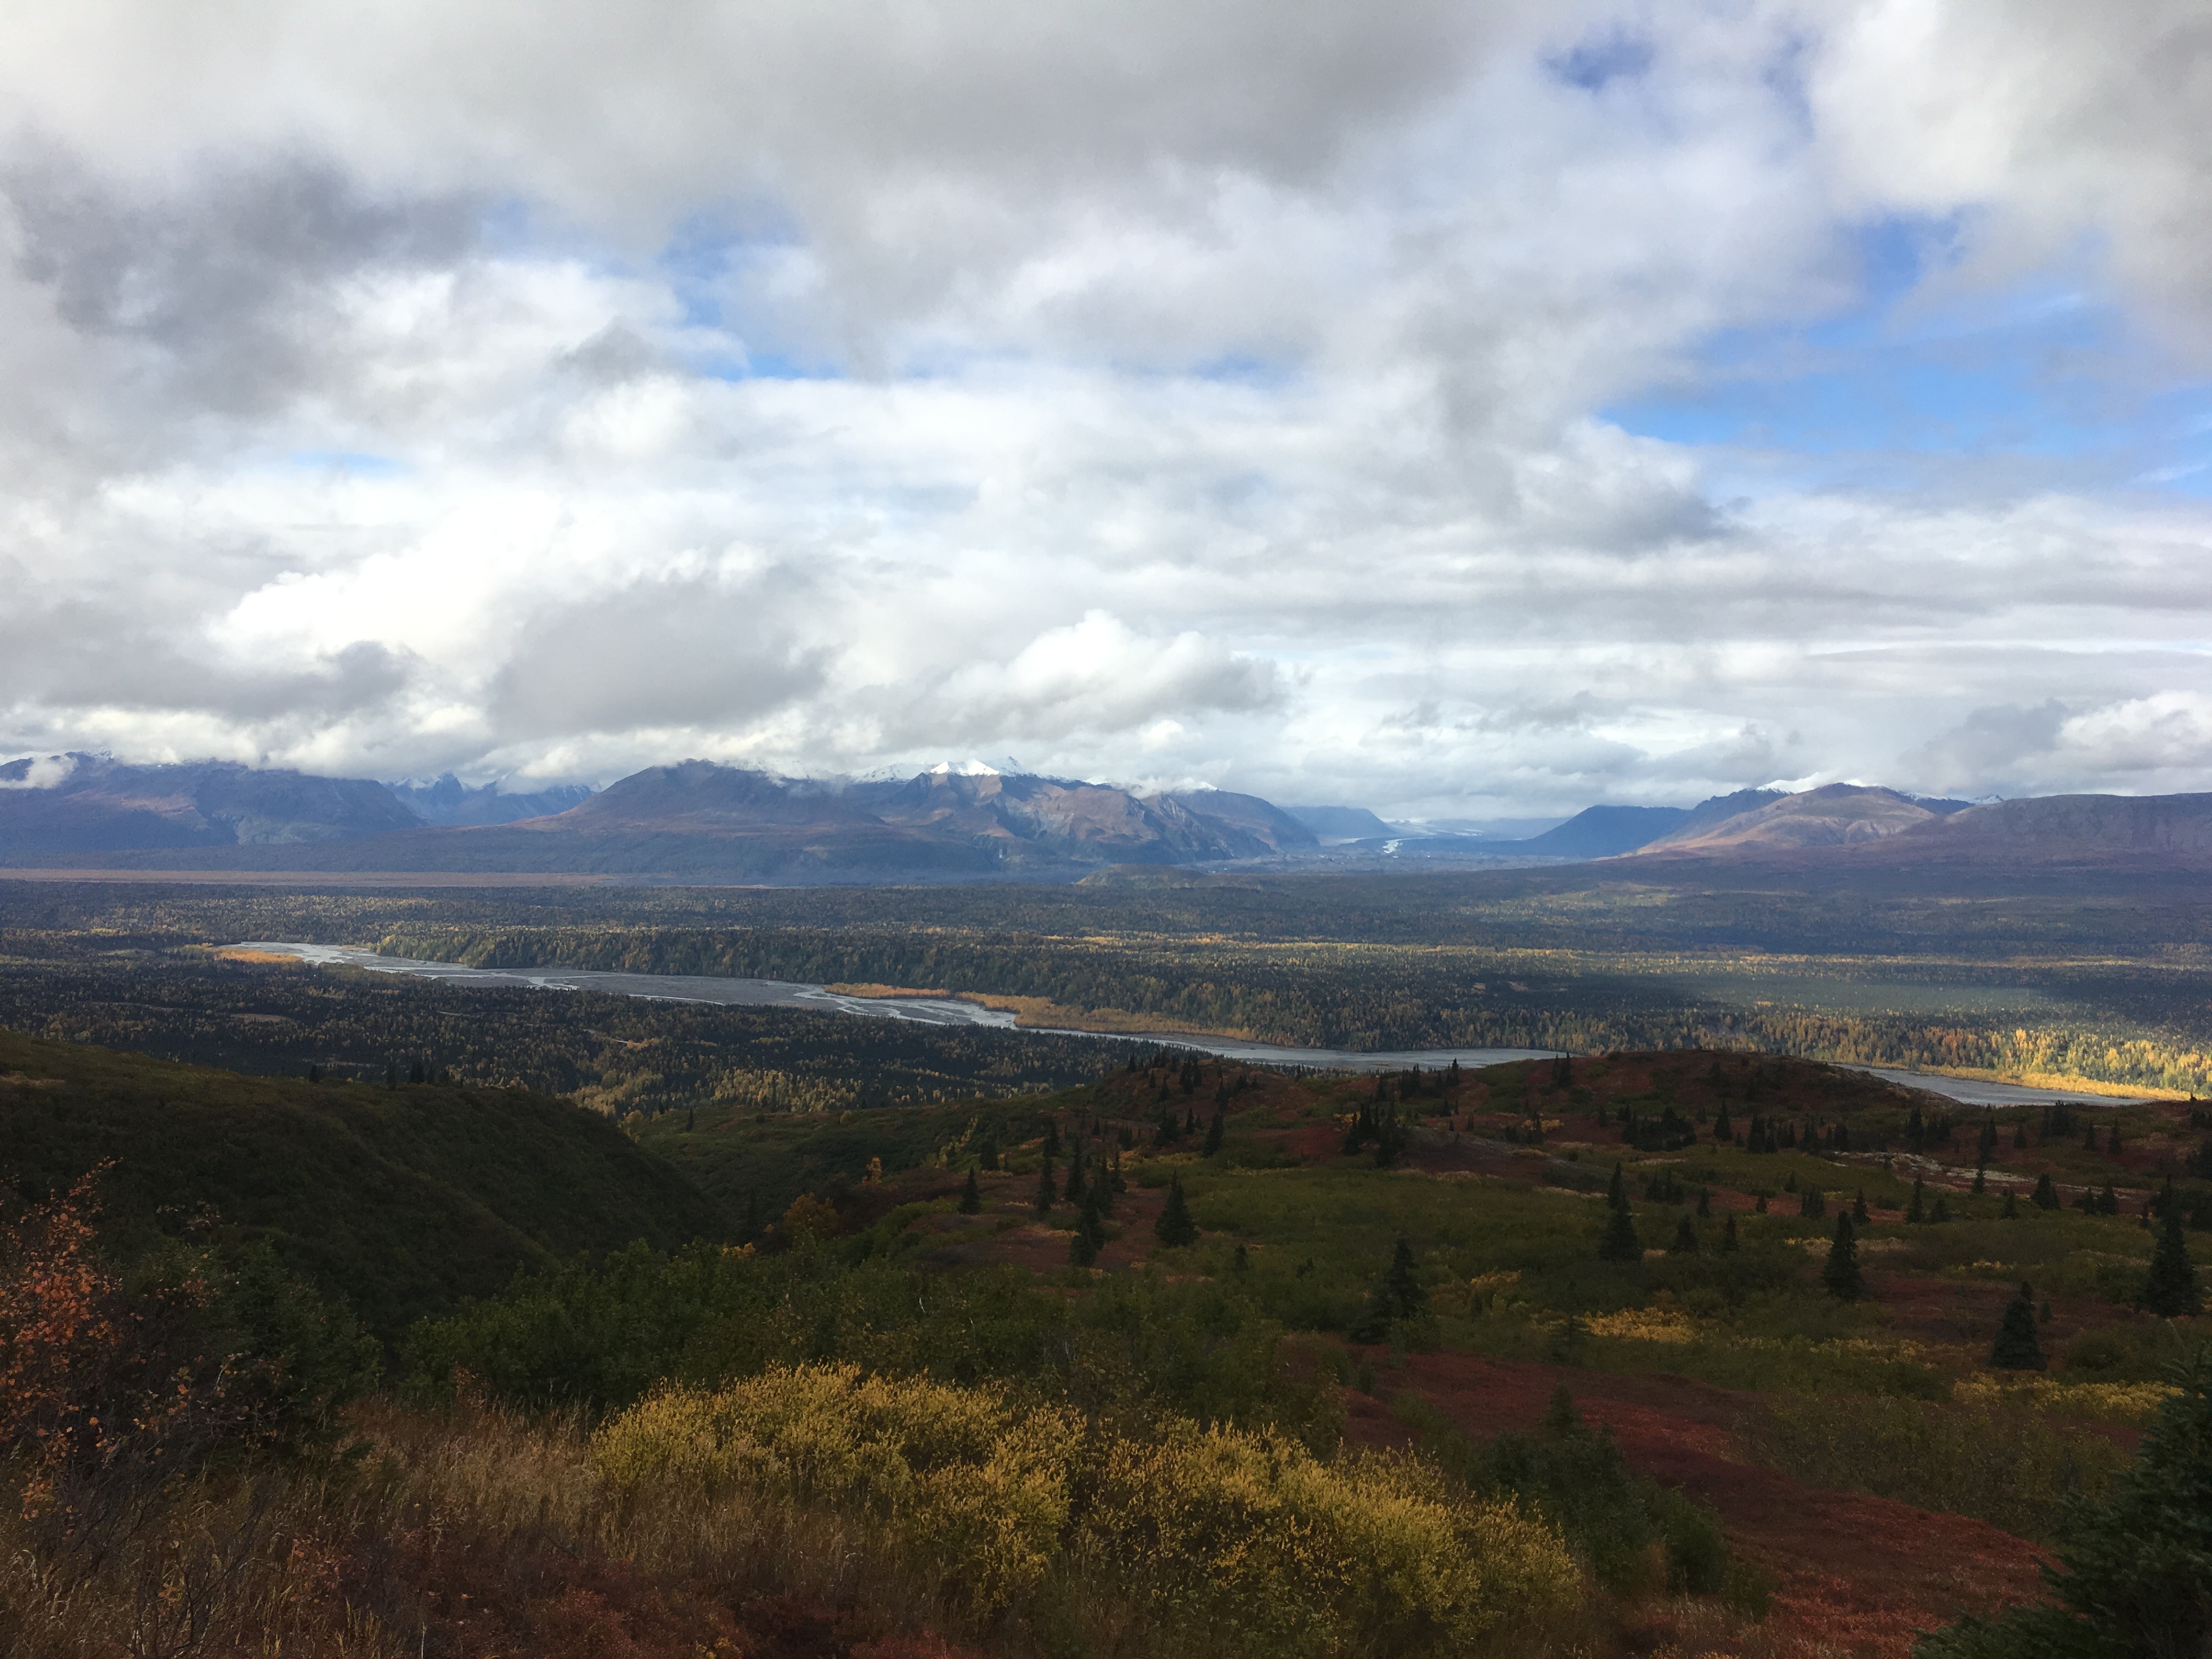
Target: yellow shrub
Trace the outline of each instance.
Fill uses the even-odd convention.
[[[1686,1315],[1650,1310],[1630,1310],[1613,1314],[1592,1316],[1584,1321],[1584,1328],[1592,1334],[1602,1337],[1674,1344],[1687,1343],[1695,1340],[1700,1334],[1697,1322]]]
[[[830,1513],[861,1524],[969,1616],[983,1620],[1034,1595],[1057,1571],[1067,1593],[1133,1626],[1148,1654],[1324,1655],[1376,1644],[1398,1651],[1459,1651],[1478,1638],[1565,1615],[1573,1607],[1577,1573],[1558,1534],[1512,1505],[1476,1505],[1447,1490],[1427,1467],[1390,1458],[1322,1462],[1295,1438],[1173,1422],[1148,1439],[1091,1430],[1065,1409],[1016,1407],[997,1390],[862,1375],[851,1364],[776,1370],[710,1394],[672,1389],[650,1398],[603,1428],[593,1440],[593,1463],[611,1486],[640,1502],[676,1492],[737,1492]]]
[[[1421,1467],[1390,1459],[1322,1463],[1290,1439],[1183,1425],[1156,1441],[1115,1440],[1104,1455],[1073,1547],[1079,1557],[1117,1570],[1150,1629],[1146,1650],[1319,1656],[1371,1645],[1398,1650],[1459,1650],[1510,1620],[1540,1622],[1566,1609],[1576,1590],[1576,1571],[1558,1534],[1512,1506],[1476,1506],[1450,1497]]]
[[[2116,1383],[2109,1382],[2069,1383],[2057,1378],[2039,1376],[2015,1379],[1976,1376],[1961,1379],[1953,1386],[1953,1399],[1961,1403],[1982,1407],[2029,1405],[2050,1412],[2130,1424],[2146,1424],[2154,1418],[2166,1399],[2179,1392],[2172,1385],[2159,1382]]]
[[[870,1520],[889,1547],[946,1585],[969,1613],[985,1618],[1033,1589],[1048,1569],[1068,1510],[1068,1459],[1079,1427],[1070,1413],[1049,1409],[1013,1413],[994,1389],[958,1389],[920,1380],[860,1376],[856,1366],[838,1365],[773,1370],[711,1395],[675,1390],[648,1398],[594,1437],[594,1462],[613,1486],[641,1496],[663,1486],[715,1491],[736,1488]]]

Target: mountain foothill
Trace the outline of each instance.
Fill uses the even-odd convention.
[[[1598,805],[1532,838],[1486,840],[1391,825],[1360,806],[1279,805],[1250,794],[1207,788],[1143,793],[1105,784],[945,764],[904,779],[798,779],[699,760],[644,769],[596,793],[577,785],[521,793],[445,776],[428,785],[328,777],[220,762],[139,765],[72,753],[0,764],[0,866],[382,873],[564,873],[780,883],[1076,879],[1121,866],[1326,867],[1340,854],[1438,847],[1490,866],[1629,860],[1650,872],[1743,863],[1851,871],[1981,866],[2192,867],[2212,860],[2212,795],[2065,795],[1971,803],[1843,782],[1798,792],[1747,788],[1688,808]]]

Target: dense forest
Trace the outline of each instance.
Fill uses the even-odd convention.
[[[1998,902],[1907,894],[1877,899],[1638,889],[1509,892],[1464,878],[1322,878],[1274,888],[1170,881],[1067,887],[732,893],[718,890],[305,895],[245,890],[0,883],[0,1003],[12,1024],[254,1068],[310,1061],[368,1076],[393,1052],[433,1051],[471,1079],[506,1079],[647,1113],[726,1097],[811,1106],[949,1097],[946,1090],[1010,1090],[1074,1080],[1098,1061],[1064,1039],[873,1032],[809,1037],[804,1019],[637,1010],[543,1021],[501,993],[356,998],[360,1017],[268,980],[254,1008],[206,962],[207,946],[249,939],[321,940],[480,966],[550,966],[926,988],[1001,1000],[1031,1026],[1219,1033],[1293,1045],[1372,1051],[1448,1046],[1608,1049],[1716,1046],[1869,1064],[1962,1069],[2212,1095],[2212,966],[2192,939],[2187,893],[2165,906],[2131,892]],[[1711,910],[1774,916],[1771,946],[1723,948],[1709,941]],[[144,985],[154,969],[219,976],[152,999],[117,994],[116,973]],[[1889,951],[1851,952],[1833,941],[1878,913]],[[260,1060],[236,1013],[268,1012]],[[866,1066],[839,1068],[839,1048],[867,1051]],[[234,1011],[191,1024],[185,1006]]]

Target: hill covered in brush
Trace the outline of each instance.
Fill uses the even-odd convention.
[[[348,1303],[375,1334],[392,1338],[416,1318],[502,1288],[517,1273],[646,1240],[665,1248],[723,1231],[721,1212],[673,1167],[638,1146],[604,1115],[523,1091],[400,1083],[392,1088],[255,1077],[0,1031],[0,1164],[21,1202],[39,1203],[106,1164],[96,1189],[108,1232],[127,1253],[169,1231],[267,1243],[287,1267]]]

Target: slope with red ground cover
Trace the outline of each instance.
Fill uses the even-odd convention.
[[[1410,1389],[1443,1413],[1472,1440],[1538,1425],[1556,1389],[1565,1382],[1586,1421],[1610,1431],[1631,1469],[1683,1490],[1718,1510],[1731,1552],[1774,1581],[1773,1605],[1757,1636],[1774,1655],[1846,1653],[1877,1659],[1907,1659],[1915,1635],[1969,1612],[1987,1613],[2041,1595],[2040,1553],[2030,1543],[1966,1516],[1932,1512],[1867,1494],[1819,1490],[1748,1462],[1739,1446],[1735,1426],[1756,1411],[1759,1396],[1660,1373],[1620,1375],[1456,1354],[1407,1355],[1402,1371],[1385,1371],[1384,1392]],[[1405,1444],[1412,1437],[1380,1399],[1352,1395],[1346,1437],[1359,1444]]]

